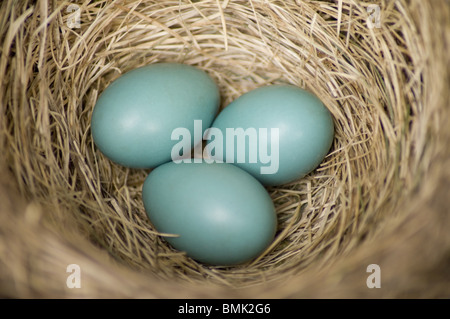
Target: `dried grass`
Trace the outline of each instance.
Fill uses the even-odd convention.
[[[199,297],[252,297],[286,298],[309,297],[450,297],[448,272],[450,244],[447,192],[450,185],[449,60],[450,9],[447,1],[380,1],[380,27],[368,28],[369,3],[348,0],[328,1],[189,0],[153,1],[80,1],[76,12],[67,11],[69,1],[8,1],[0,4],[0,173],[0,295],[11,297],[130,297],[134,298]],[[279,231],[275,245],[256,261],[237,267],[207,267],[170,248],[151,226],[145,214],[141,198],[141,186],[149,171],[126,169],[110,162],[94,146],[90,133],[90,117],[97,98],[104,88],[122,73],[143,65],[164,61],[184,62],[206,70],[218,83],[222,97],[222,107],[250,89],[273,83],[291,83],[310,90],[322,100],[335,117],[336,135],[332,150],[320,167],[305,178],[291,184],[269,189],[277,208]],[[366,266],[379,263],[382,271],[382,289],[368,289]],[[82,289],[69,289],[66,285],[68,264],[79,264],[82,272]],[[80,28],[69,24],[78,12]]]

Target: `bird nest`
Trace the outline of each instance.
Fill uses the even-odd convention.
[[[259,298],[348,297],[448,297],[449,234],[448,191],[450,186],[449,59],[450,9],[446,1],[382,1],[370,3],[347,0],[325,1],[226,0],[120,1],[11,1],[3,1],[0,8],[0,115],[0,295],[10,297],[86,297],[153,298],[246,297]],[[149,222],[142,203],[142,185],[150,170],[123,168],[104,157],[93,143],[90,128],[92,110],[100,93],[123,72],[156,62],[181,62],[203,69],[219,84],[222,109],[243,93],[268,84],[289,83],[313,92],[329,108],[335,123],[335,137],[330,152],[317,169],[293,183],[267,189],[275,205],[279,224],[274,244],[259,258],[243,265],[228,267],[203,265],[171,247]],[[73,269],[79,270],[81,287],[72,287],[69,281]]]

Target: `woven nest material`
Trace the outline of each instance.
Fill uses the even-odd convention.
[[[232,0],[106,1],[8,1],[0,3],[0,295],[7,297],[41,297],[186,298],[209,297],[219,298],[384,297],[450,297],[450,217],[448,213],[448,191],[450,187],[450,137],[449,78],[450,9],[447,1],[385,1],[369,3],[349,0],[321,1]],[[113,80],[130,69],[157,62],[180,62],[197,66],[210,74],[220,87],[223,107],[248,90],[270,84],[291,83],[315,93],[333,113],[336,130],[332,149],[319,168],[297,182],[268,189],[276,206],[279,227],[274,245],[257,260],[235,267],[212,267],[198,263],[170,247],[149,223],[141,199],[141,188],[149,170],[126,169],[109,161],[94,147],[90,131],[90,119],[97,97]],[[81,288],[68,288],[68,265],[79,265]],[[368,288],[367,281],[371,264],[379,265],[381,288]]]

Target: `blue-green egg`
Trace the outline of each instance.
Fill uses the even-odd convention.
[[[170,162],[157,167],[149,174],[144,183],[142,191],[142,195],[144,206],[150,221],[158,232],[169,234],[174,234],[179,237],[164,237],[175,248],[184,252],[193,259],[206,264],[227,266],[240,264],[259,256],[273,241],[277,226],[277,220],[274,205],[266,189],[251,175],[239,168],[230,164],[214,162],[210,163],[182,163]]]
[[[211,158],[233,164],[248,172],[265,185],[270,186],[282,185],[296,180],[305,176],[317,167],[323,160],[329,151],[334,137],[334,126],[331,113],[317,97],[307,91],[292,85],[273,85],[258,88],[242,95],[227,106],[219,113],[206,135],[208,142],[206,151]]]
[[[156,63],[129,71],[114,81],[103,91],[94,108],[91,123],[91,130],[94,141],[99,150],[111,160],[126,167],[139,168],[151,168],[171,160],[171,152],[173,145],[178,142],[172,139],[171,135],[174,129],[181,127],[188,129],[191,136],[191,142],[193,146],[201,141],[201,136],[194,141],[194,120],[201,120],[205,128],[211,124],[217,112],[220,101],[219,89],[211,77],[201,69],[189,65],[176,63]]]

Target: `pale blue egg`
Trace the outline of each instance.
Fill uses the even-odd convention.
[[[158,167],[151,172],[145,181],[142,191],[143,202],[150,221],[159,232],[169,234],[175,234],[180,237],[164,237],[175,248],[181,251],[185,251],[187,255],[201,262],[214,265],[234,265],[246,262],[256,257],[264,251],[273,241],[277,226],[277,220],[274,205],[267,191],[254,177],[237,167],[227,163],[181,163],[169,162]]]
[[[289,85],[274,85],[258,88],[242,95],[222,110],[213,123],[206,137],[209,140],[206,151],[214,159],[231,163],[247,171],[267,186],[280,185],[291,182],[303,177],[317,167],[323,160],[329,151],[334,137],[334,126],[331,114],[321,101],[314,95],[300,88]]]
[[[172,139],[172,132],[177,128],[184,128],[189,130],[190,144],[193,146],[201,141],[201,135],[194,140],[194,120],[201,120],[205,129],[211,124],[217,112],[220,101],[219,90],[212,78],[205,72],[193,66],[175,63],[158,63],[135,69],[124,74],[108,86],[100,96],[94,108],[91,123],[91,128],[93,139],[99,150],[111,160],[124,166],[135,168],[151,168],[171,160],[172,147],[179,141]]]

